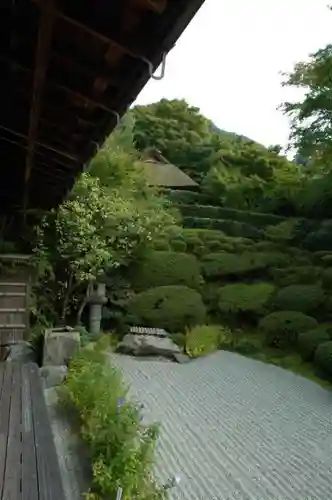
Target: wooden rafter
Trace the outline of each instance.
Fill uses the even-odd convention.
[[[48,60],[51,45],[55,16],[55,12],[53,0],[45,0],[41,9],[38,37],[33,87],[32,102],[30,110],[27,157],[26,157],[25,180],[25,192],[24,207],[27,208],[28,198],[28,184],[33,166],[34,152],[37,139],[38,125],[41,112],[43,93],[47,70]]]
[[[80,161],[80,158],[69,153],[58,149],[46,143],[38,141],[37,142],[36,140],[35,145],[54,152],[77,163]],[[0,129],[2,129],[12,134],[25,140],[28,140],[28,136],[18,132],[14,130],[4,126],[0,125]],[[25,148],[28,149],[28,145],[26,145]]]
[[[132,0],[132,4],[138,7],[143,8],[150,10],[159,14],[162,14],[165,10],[167,6],[167,0]]]

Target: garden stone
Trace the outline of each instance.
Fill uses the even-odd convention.
[[[9,361],[24,363],[35,362],[37,361],[37,356],[36,352],[32,346],[32,345],[24,341],[14,343],[7,345],[8,351],[8,355],[6,359]]]
[[[40,368],[40,375],[44,382],[44,388],[50,388],[61,385],[65,381],[68,370],[67,366],[63,365],[59,366],[52,366],[44,366]]]
[[[180,353],[181,351],[179,347],[168,337],[158,337],[150,335],[140,335],[126,334],[119,346],[118,344],[117,352],[128,354],[132,354],[136,356],[147,356],[151,355],[173,357],[175,353]]]
[[[65,328],[59,329],[52,329],[46,330],[45,334],[43,356],[43,365],[68,365],[69,361],[74,357],[79,350],[80,346],[80,333],[72,329]]]

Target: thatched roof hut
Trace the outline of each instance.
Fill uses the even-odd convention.
[[[148,179],[149,185],[172,188],[180,188],[197,186],[197,183],[194,181],[186,174],[176,166],[170,163],[159,151],[153,150],[148,153],[146,158],[141,161],[140,165]]]

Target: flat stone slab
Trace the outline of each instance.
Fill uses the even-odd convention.
[[[110,361],[121,369],[126,382],[131,386],[129,396],[144,404],[143,422],[161,422],[161,434],[157,449],[156,475],[164,483],[173,475],[179,475],[181,479],[180,485],[170,492],[170,500],[325,500],[332,498],[332,393],[313,382],[291,372],[228,352],[222,351],[184,365],[151,361],[141,362],[126,356],[110,355]]]
[[[136,356],[149,356],[153,355],[158,356],[164,356],[168,357],[181,352],[179,347],[168,337],[158,337],[151,335],[126,334],[120,343],[117,348],[117,352],[125,354],[130,354]]]
[[[175,359],[178,363],[183,364],[187,363],[191,361],[191,358],[185,354],[181,352],[180,353],[176,353],[173,355]]]

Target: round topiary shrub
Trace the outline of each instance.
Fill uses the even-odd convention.
[[[332,378],[332,341],[328,341],[323,343],[318,346],[315,352],[314,360],[315,364],[321,373],[327,377]]]
[[[278,311],[280,312],[275,312],[268,315],[261,320],[259,324],[260,329],[265,333],[265,338],[267,345],[283,348],[291,347],[296,345],[299,334],[305,331],[312,330],[318,327],[318,323],[315,318],[306,315],[300,312],[294,311]]]
[[[212,252],[217,252],[217,251],[222,249],[224,244],[219,240],[212,240],[207,242],[207,245],[211,253]]]
[[[200,294],[196,291],[184,286],[160,286],[162,287],[152,288],[133,297],[127,302],[127,315],[126,320],[128,324],[159,328],[163,328],[170,332],[184,332],[186,328],[205,323],[206,310],[201,298]]]
[[[227,285],[219,289],[219,300],[218,304],[220,312],[225,313],[230,313],[234,314],[244,312],[258,315],[264,312],[264,309],[274,292],[275,288],[272,284],[266,283],[260,283],[256,284],[233,284]]]
[[[322,277],[323,285],[325,289],[330,290],[332,289],[332,267],[327,267],[329,268],[324,269],[322,273]]]
[[[275,308],[282,310],[288,310],[306,313],[316,310],[325,300],[325,294],[321,287],[316,285],[291,285],[284,288],[279,291],[275,299]]]
[[[135,291],[143,291],[157,286],[180,285],[184,285],[194,289],[199,289],[203,283],[203,279],[200,273],[200,269],[199,264],[195,256],[189,254],[174,252],[168,252],[149,252],[144,258],[129,269],[129,277],[131,285]]]
[[[263,269],[267,266],[262,260],[259,254],[249,252],[241,254],[236,254],[225,252],[221,252],[217,253],[212,253],[203,257],[202,262],[202,272],[207,278],[214,279],[229,275],[244,275],[259,270]]]
[[[169,251],[170,249],[170,245],[168,241],[166,240],[161,239],[159,240],[155,240],[153,243],[153,249],[157,251]]]
[[[185,252],[187,247],[187,246],[184,240],[179,239],[175,239],[171,241],[171,247],[173,251],[178,252]]]
[[[308,285],[319,282],[322,270],[322,268],[316,266],[300,265],[295,266],[287,267],[283,269],[276,268],[272,268],[270,271],[271,276],[276,284],[281,287],[287,287],[291,285]]]
[[[321,328],[315,328],[317,329],[309,330],[299,334],[298,339],[298,343],[299,349],[301,356],[304,361],[309,361],[313,360],[315,352],[319,345],[330,340],[329,335],[325,329]]]

